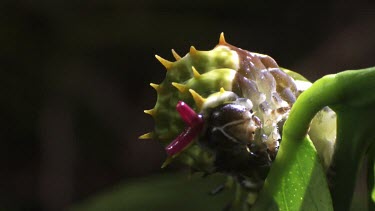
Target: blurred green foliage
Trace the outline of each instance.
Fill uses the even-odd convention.
[[[183,211],[200,210],[221,210],[230,204],[233,197],[233,190],[224,190],[216,195],[210,195],[210,191],[225,183],[227,177],[220,175],[211,175],[205,178],[196,174],[188,178],[188,174],[184,173],[180,174],[166,174],[156,175],[129,181],[119,184],[111,190],[85,200],[71,208],[70,211],[96,211],[109,210],[113,211],[134,210],[140,211],[159,210],[179,210]]]

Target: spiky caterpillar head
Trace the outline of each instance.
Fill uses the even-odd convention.
[[[160,85],[150,84],[157,92],[157,101],[154,109],[144,111],[153,116],[155,123],[155,131],[140,137],[158,139],[169,148],[177,146],[176,141],[185,141],[185,149],[174,151],[170,155],[189,165],[194,169],[206,172],[219,171],[234,173],[249,174],[246,169],[250,166],[263,166],[271,161],[276,155],[280,138],[278,126],[287,116],[290,108],[299,93],[292,77],[283,71],[271,57],[264,55],[250,52],[233,46],[226,42],[221,34],[219,44],[211,51],[199,51],[191,47],[190,52],[182,58],[172,50],[176,62],[171,62],[156,56],[159,61],[164,65],[167,71],[165,80]],[[202,126],[196,127],[189,124],[186,119],[181,118],[184,114],[175,110],[180,100],[191,106],[194,112],[202,116]],[[189,139],[197,141],[190,144]]]

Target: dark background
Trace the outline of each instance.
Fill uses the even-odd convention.
[[[164,171],[160,167],[165,157],[163,149],[156,141],[137,141],[138,136],[152,130],[154,121],[148,116],[143,114],[143,110],[154,107],[156,94],[149,86],[149,82],[160,83],[166,72],[153,56],[157,54],[172,61],[170,49],[174,48],[180,55],[185,55],[191,45],[203,50],[209,50],[217,44],[220,32],[224,32],[229,43],[248,50],[270,55],[282,66],[301,73],[311,80],[315,80],[324,75],[348,69],[357,69],[375,65],[375,1],[340,0],[320,1],[236,1],[194,0],[178,2],[170,0],[156,1],[85,0],[79,1],[56,0],[0,1],[0,206],[0,210],[57,210],[68,207],[98,193],[116,186],[119,182]]]

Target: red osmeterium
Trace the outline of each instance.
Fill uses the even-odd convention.
[[[177,137],[165,148],[166,151],[169,156],[172,156],[180,152],[186,148],[201,131],[203,127],[204,122],[201,116],[199,115],[191,108],[185,103],[183,101],[179,101],[176,107],[176,108],[184,122],[189,126]]]
[[[176,107],[176,109],[179,113],[184,122],[189,126],[193,126],[192,127],[195,125],[200,124],[200,122],[203,122],[202,118],[191,108],[184,102],[183,101],[179,101]]]

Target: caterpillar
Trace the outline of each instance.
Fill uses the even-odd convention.
[[[168,165],[171,161],[177,160],[189,166],[194,170],[208,174],[219,172],[233,176],[240,181],[251,181],[251,184],[261,184],[267,175],[270,167],[277,154],[283,125],[288,116],[290,110],[299,95],[311,85],[309,81],[299,74],[286,69],[280,68],[274,59],[267,55],[251,52],[234,46],[226,42],[222,32],[218,44],[210,51],[201,51],[192,46],[187,54],[181,58],[172,48],[172,54],[176,61],[172,62],[156,55],[156,59],[166,68],[166,77],[160,84],[150,83],[151,87],[157,91],[157,100],[154,108],[143,111],[153,117],[155,124],[154,131],[143,135],[139,139],[155,139],[159,141],[165,146],[168,157],[163,166]],[[317,142],[326,143],[327,136],[322,135],[320,128],[335,121],[335,116],[330,109],[326,108],[317,115],[319,120],[324,119],[324,124],[316,119],[314,130],[321,135],[316,138]],[[323,157],[329,162],[329,155],[333,149],[330,147],[330,152]],[[328,137],[330,146],[335,137]]]

